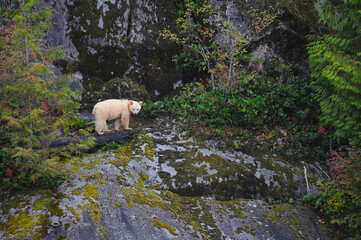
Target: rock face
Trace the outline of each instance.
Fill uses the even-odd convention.
[[[76,72],[86,95],[94,94],[88,90],[94,90],[94,78],[101,83],[105,83],[115,78],[125,78],[130,79],[146,88],[152,96],[162,95],[166,94],[173,89],[173,83],[182,80],[183,76],[171,59],[178,49],[178,47],[161,40],[158,35],[163,28],[173,28],[177,10],[173,1],[160,0],[154,1],[132,0],[108,0],[70,1],[57,1],[54,5],[58,14],[54,17],[55,29],[50,35],[50,41],[64,45],[68,55],[68,60],[60,63],[65,71]],[[88,97],[83,102],[87,103]],[[150,97],[146,93],[145,97]]]
[[[214,0],[216,8],[220,10],[220,15],[225,19],[231,21],[234,25],[239,27],[240,31],[244,33],[248,31],[252,18],[248,12],[251,9],[267,10],[271,7],[284,11],[272,24],[269,28],[257,35],[247,50],[252,53],[253,57],[252,61],[262,60],[256,63],[259,64],[258,69],[265,70],[271,61],[282,59],[287,64],[292,64],[294,73],[301,78],[309,78],[309,72],[307,58],[307,52],[305,48],[307,43],[306,36],[310,33],[311,29],[317,29],[317,13],[315,9],[315,2],[312,0],[299,1],[295,0],[272,0],[268,1],[262,0],[253,1],[241,0]]]
[[[0,205],[0,239],[154,239],[338,239],[333,229],[320,221],[316,214],[306,207],[298,203],[288,203],[290,198],[296,200],[307,193],[303,166],[291,166],[281,159],[269,156],[265,153],[260,153],[258,157],[239,152],[225,150],[226,143],[219,140],[207,141],[188,137],[172,119],[162,119],[140,123],[133,117],[133,126],[138,125],[141,130],[128,142],[122,144],[115,150],[100,152],[70,162],[68,166],[73,172],[72,177],[65,182],[55,191],[36,190],[21,194],[1,196]],[[315,184],[316,179],[322,181],[323,174],[311,165],[307,165],[307,177],[312,191],[317,191]],[[263,200],[271,198],[283,202],[270,204]],[[144,125],[153,127],[144,128]]]
[[[93,105],[101,100],[110,99],[128,99],[138,101],[144,101],[150,98],[148,91],[146,90],[144,86],[137,84],[129,78],[114,78],[104,83],[101,79],[96,77],[89,78],[89,84],[84,86],[84,90],[82,96],[83,104],[83,108],[92,109]]]
[[[136,84],[145,88],[149,92],[143,98],[151,97],[152,99],[169,94],[182,82],[192,81],[197,78],[197,72],[185,72],[171,60],[180,51],[179,47],[159,38],[159,33],[165,28],[175,31],[175,27],[179,1],[158,0],[154,1],[136,0],[66,0],[54,1],[50,0],[41,2],[54,7],[53,24],[53,30],[49,34],[49,46],[63,45],[68,57],[64,60],[57,63],[62,72],[72,74],[74,81],[70,88],[79,89],[84,93],[82,103],[87,104],[90,99],[99,101],[99,94],[104,98],[109,98],[106,91],[102,90],[101,86],[116,78],[132,80]],[[296,75],[302,77],[309,77],[305,47],[306,41],[305,37],[311,29],[315,29],[316,15],[313,0],[301,1],[279,1],[215,0],[213,1],[221,16],[240,26],[241,31],[247,31],[250,21],[250,16],[247,12],[252,8],[263,9],[273,6],[284,10],[284,14],[276,20],[269,30],[256,37],[248,50],[252,52],[256,61],[262,59],[261,64],[263,69],[273,60],[281,58],[288,64],[293,64]],[[10,2],[4,2],[9,6]]]

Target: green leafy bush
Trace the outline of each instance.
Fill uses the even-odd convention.
[[[101,147],[101,148],[103,151],[107,151],[112,149],[116,149],[120,147],[120,144],[115,142],[112,142],[106,145]]]
[[[322,185],[321,184],[322,192],[319,196],[306,196],[304,201],[318,209],[325,214],[331,219],[330,223],[337,225],[343,229],[347,235],[349,239],[361,239],[361,172],[358,170],[361,169],[361,149],[348,149],[347,153],[340,150],[338,152],[334,151],[331,152],[330,164],[331,174],[333,181]]]
[[[295,85],[287,84],[282,85],[275,81],[254,74],[244,76],[245,79],[253,79],[240,82],[234,91],[228,93],[221,89],[205,89],[205,87],[199,84],[192,84],[186,85],[181,95],[171,100],[181,104],[175,104],[171,110],[181,115],[185,115],[197,117],[212,125],[219,126],[226,124],[232,126],[239,126],[248,128],[257,127],[262,127],[266,125],[270,127],[281,124],[293,117],[296,117],[299,111],[310,111],[307,101],[310,99],[307,85],[302,85],[301,90],[297,89]],[[295,78],[296,82],[299,79]]]
[[[201,125],[207,128],[216,129],[220,133],[222,129],[229,127],[234,128],[258,129],[271,128],[295,120],[300,123],[312,122],[310,113],[312,108],[311,87],[309,82],[293,77],[292,84],[282,84],[276,79],[255,74],[244,75],[242,80],[239,81],[233,91],[229,92],[223,89],[214,88],[198,83],[192,83],[185,85],[182,92],[177,96],[165,99],[161,102],[157,103],[146,102],[143,108],[145,112],[149,111],[154,114],[167,111],[177,115],[179,119],[192,126]]]
[[[361,167],[361,150],[349,149],[348,152],[332,152],[330,162],[330,164],[333,181],[322,185],[321,184],[322,192],[319,196],[306,196],[304,200],[305,202],[318,209],[330,218],[332,223],[340,227],[347,235],[349,239],[361,239],[361,174],[359,170]]]

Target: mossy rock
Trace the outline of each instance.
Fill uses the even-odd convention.
[[[83,77],[83,81],[87,82],[87,84],[82,84],[83,88],[82,93],[82,102],[81,100],[82,105],[81,108],[88,108],[90,109],[92,105],[94,105],[99,99],[99,90],[101,90],[104,83],[102,79],[98,77],[94,76],[90,76],[84,75]]]
[[[292,64],[292,70],[295,76],[301,78],[309,78],[310,74],[308,66],[308,56],[306,48],[307,41],[307,37],[313,30],[317,31],[319,27],[317,21],[318,17],[314,1],[310,0],[301,1],[293,0],[282,0],[278,1],[274,0],[266,0],[249,1],[233,0],[232,10],[228,7],[229,1],[222,0],[218,7],[222,16],[226,16],[226,10],[231,11],[228,16],[236,26],[243,26],[243,32],[251,24],[250,19],[252,18],[248,12],[251,9],[267,10],[271,6],[275,9],[279,9],[283,11],[265,31],[263,31],[254,38],[248,48],[248,52],[254,56],[253,60],[263,59],[258,64],[257,71],[261,71],[269,66],[270,62],[276,59],[282,58],[286,64]],[[254,61],[249,67],[256,70]]]
[[[129,78],[114,78],[104,84],[102,89],[101,96],[102,100],[107,99],[129,99],[139,101],[143,101],[149,99],[149,95],[147,91],[143,86],[139,85]]]
[[[87,87],[83,89],[82,104],[82,109],[91,109],[95,103],[108,99],[129,99],[137,101],[144,101],[149,99],[149,95],[146,89],[142,86],[136,83],[130,78],[114,78],[109,81],[105,83],[98,77],[89,77],[88,80],[90,84],[87,84]]]
[[[137,126],[148,126],[132,136],[131,141],[120,144],[119,148],[85,155],[84,157],[71,159],[67,164],[73,174],[55,191],[47,190],[35,190],[31,192],[15,192],[0,194],[0,239],[87,239],[90,235],[92,239],[214,239],[346,239],[336,236],[337,232],[312,211],[296,202],[292,203],[269,204],[262,200],[243,199],[260,191],[268,195],[260,195],[262,199],[269,197],[276,198],[275,194],[281,195],[285,192],[291,192],[300,186],[289,184],[291,170],[287,171],[291,166],[258,152],[248,152],[253,156],[237,153],[232,149],[223,149],[226,145],[219,139],[204,140],[200,138],[190,138],[172,118],[144,119],[141,124],[137,121]],[[262,178],[263,172],[256,173],[262,168],[270,169],[271,175],[284,176],[286,185],[274,193],[266,191],[273,186],[262,184],[268,180]],[[192,187],[183,188],[188,182],[192,182]],[[315,181],[309,176],[309,182],[313,185]],[[289,198],[281,196],[287,202]],[[312,172],[311,167],[308,174]]]

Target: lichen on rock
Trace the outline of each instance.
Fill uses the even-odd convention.
[[[247,153],[228,151],[220,139],[209,139],[193,138],[185,133],[180,125],[170,118],[147,120],[147,127],[133,136],[129,142],[120,144],[118,149],[97,152],[69,162],[69,167],[73,166],[73,175],[55,191],[36,190],[30,194],[18,194],[7,200],[3,195],[0,202],[0,239],[80,239],[90,236],[101,239],[155,239],[251,239],[264,238],[309,239],[317,237],[325,239],[334,239],[335,233],[331,227],[316,220],[316,214],[298,203],[288,203],[287,197],[297,193],[290,190],[303,184],[303,179],[298,180],[292,176],[303,175],[302,171],[296,171],[280,159],[266,158],[264,153]],[[292,192],[282,198],[283,202],[270,204],[265,201],[268,197],[282,196],[282,191]],[[315,176],[309,183],[313,184],[317,180]],[[317,171],[310,167],[309,172]],[[272,175],[281,175],[280,179]],[[259,199],[245,199],[250,197]]]

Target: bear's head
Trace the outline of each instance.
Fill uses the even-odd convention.
[[[142,102],[143,101],[138,102],[134,101],[130,101],[129,104],[129,108],[130,112],[136,115],[141,110]]]

